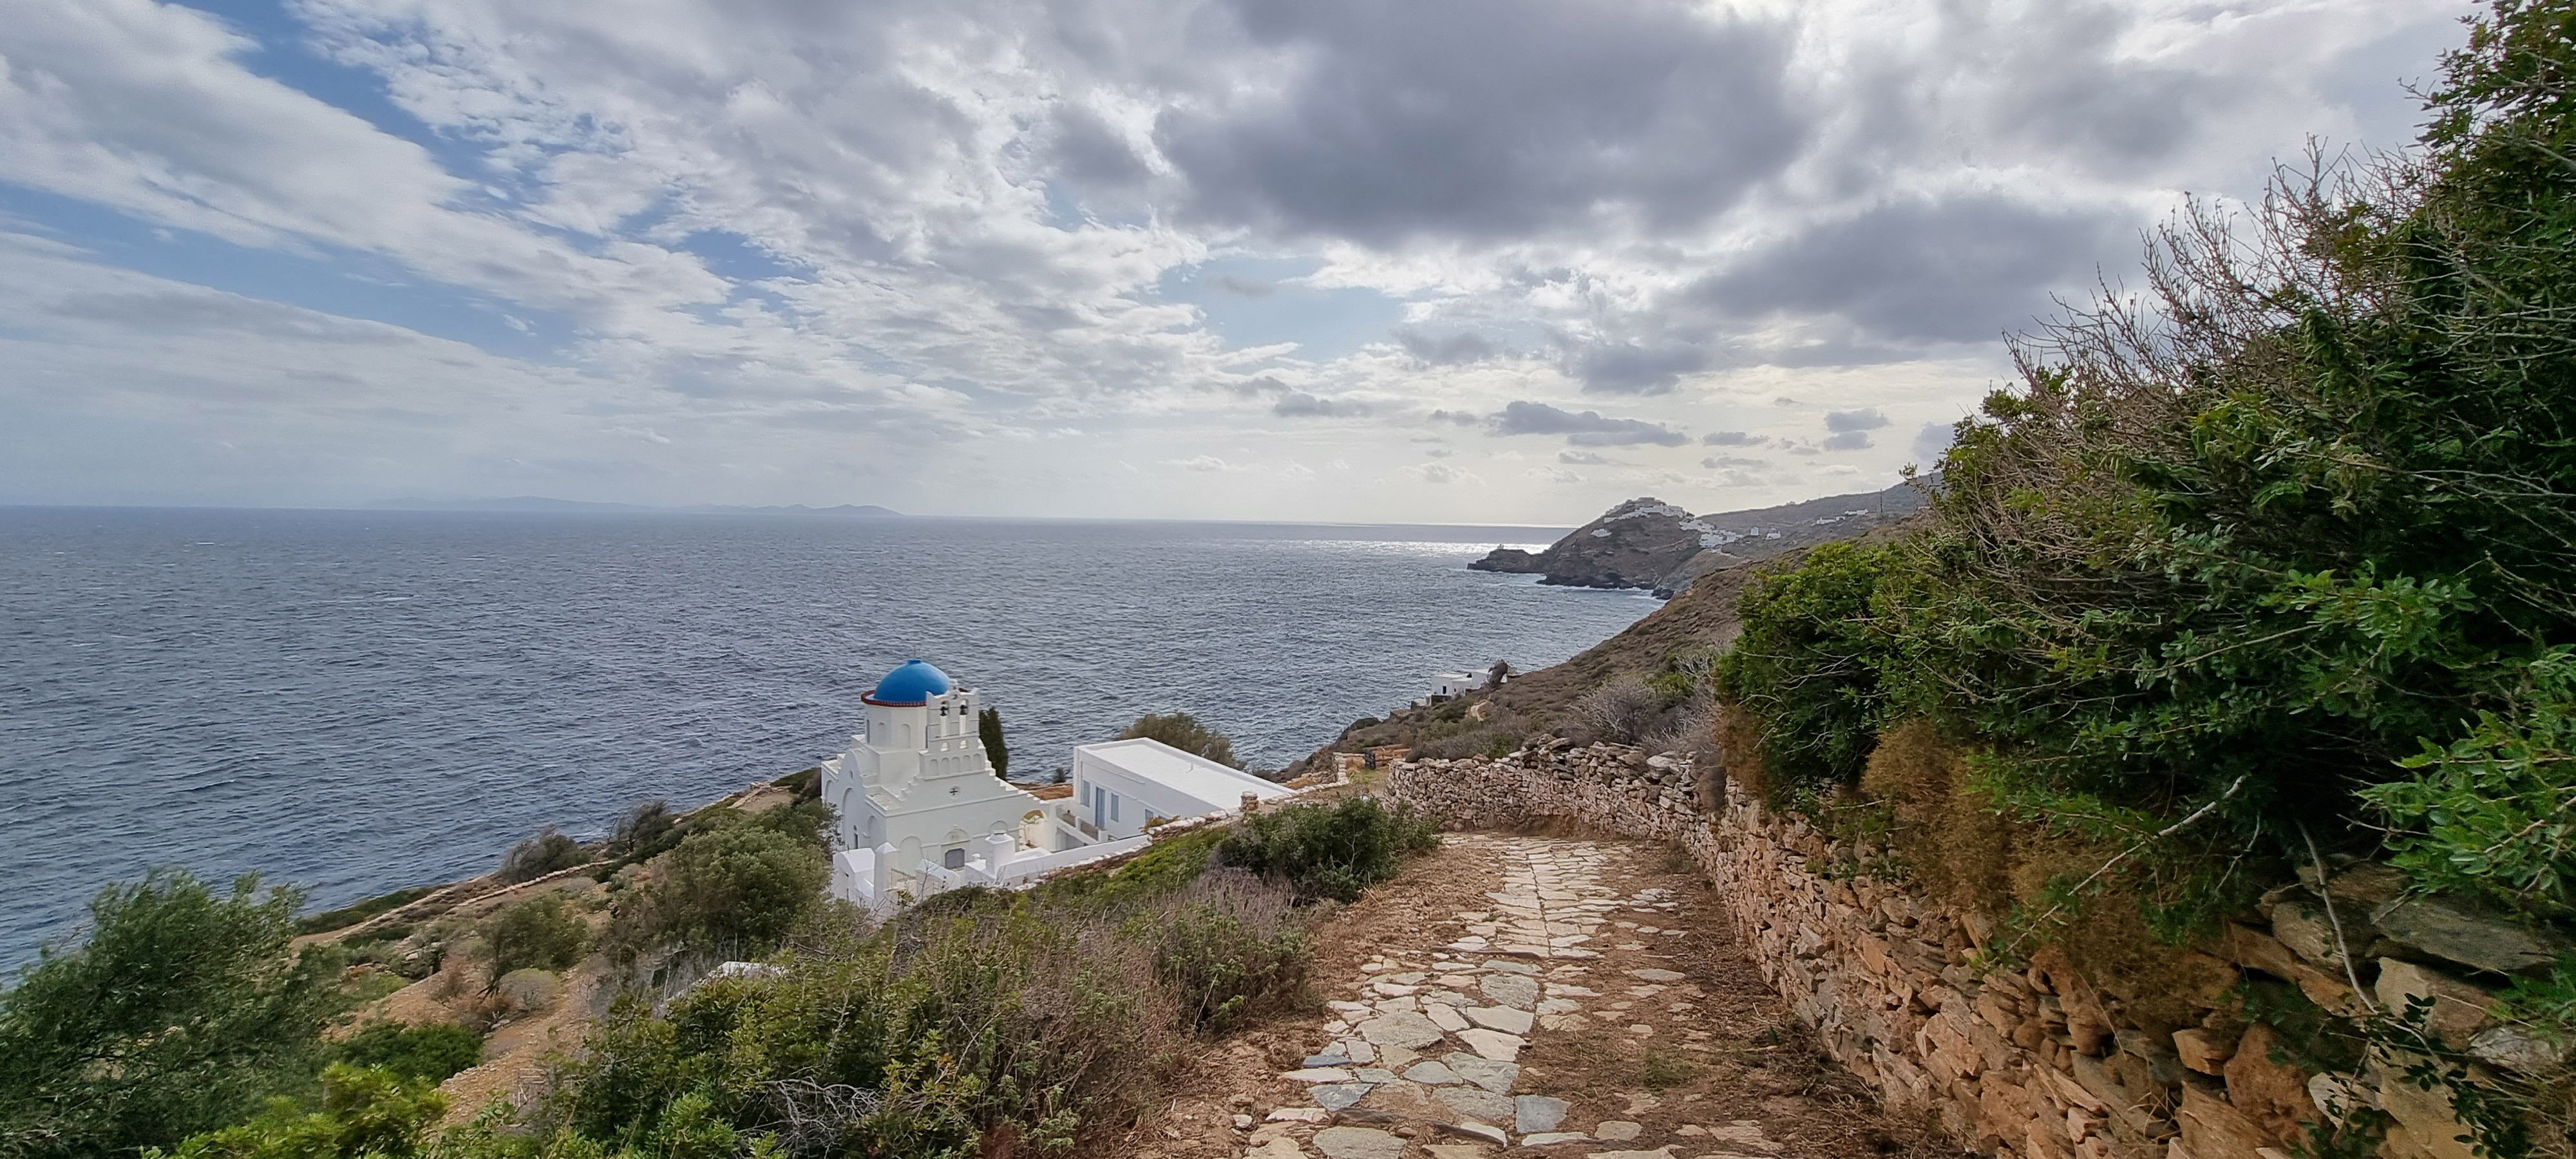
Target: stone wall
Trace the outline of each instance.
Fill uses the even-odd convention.
[[[1856,871],[1876,851],[1839,848],[1797,816],[1770,812],[1731,785],[1701,783],[1687,761],[1604,744],[1582,749],[1560,740],[1502,758],[1398,763],[1387,791],[1462,828],[1508,828],[1562,818],[1608,833],[1673,841],[1709,876],[1757,965],[1837,1060],[1872,1084],[1893,1109],[1923,1109],[1979,1153],[2045,1159],[2285,1159],[2323,1106],[2339,1116],[2367,1104],[2395,1117],[2382,1153],[2393,1159],[2472,1159],[2444,1095],[2416,1089],[2377,1068],[2358,1075],[2308,1074],[2275,1057],[2280,1032],[2239,1022],[2227,994],[2243,979],[2276,979],[2340,1014],[2434,997],[2436,1030],[2496,1065],[2551,1066],[2547,1050],[2487,1021],[2488,993],[2463,979],[2549,948],[2513,945],[2511,935],[2399,898],[2387,872],[2367,865],[2267,896],[2260,925],[2234,924],[2216,945],[2174,952],[2165,973],[2179,985],[2135,1006],[2091,984],[2055,949],[2040,950],[2022,970],[1978,974],[1967,966],[1988,924]],[[2322,895],[2331,895],[2357,966],[2344,969]],[[2148,1006],[2197,1018],[2181,1026],[2153,1022]]]

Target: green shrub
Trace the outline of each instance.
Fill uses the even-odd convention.
[[[261,893],[256,877],[243,877],[223,896],[183,870],[154,870],[139,883],[103,889],[90,903],[91,926],[83,945],[51,948],[0,997],[0,1153],[37,1159],[133,1152],[143,1147],[175,1145],[191,1134],[241,1120],[269,1097],[308,1083],[319,1048],[318,1031],[333,1004],[330,961],[289,952],[299,894],[282,888]]]
[[[1322,899],[1354,901],[1365,888],[1396,876],[1399,854],[1426,850],[1437,845],[1436,827],[1403,805],[1391,811],[1372,797],[1354,797],[1332,807],[1298,804],[1257,812],[1239,821],[1216,846],[1215,863],[1286,881],[1301,902]]]
[[[1833,543],[1817,547],[1796,567],[1760,573],[1738,600],[1744,634],[1716,666],[1717,689],[1760,719],[1767,788],[1781,797],[1809,796],[1858,781],[1880,729],[1888,723],[1892,706],[1881,677],[1892,656],[1890,643],[1873,618],[1872,598],[1890,557],[1885,548]]]
[[[467,1026],[445,1023],[417,1026],[381,1021],[368,1024],[330,1049],[332,1060],[356,1067],[381,1069],[401,1079],[420,1080],[435,1084],[480,1062],[483,1038]]]
[[[495,983],[505,975],[523,969],[566,970],[580,961],[588,940],[588,926],[560,892],[551,892],[498,909],[484,924],[482,931],[488,950],[490,973]]]
[[[675,832],[679,818],[670,811],[667,801],[658,798],[639,802],[629,808],[614,825],[604,848],[611,856],[633,860],[644,860],[663,852],[680,839]]]
[[[335,1063],[322,1073],[323,1103],[321,1110],[307,1113],[292,1099],[276,1099],[247,1123],[189,1137],[170,1153],[147,1147],[144,1159],[334,1159],[357,1156],[403,1159],[419,1153],[426,1131],[445,1112],[446,1100],[429,1080],[405,1078],[388,1071]]]
[[[2390,850],[2420,889],[2465,892],[2533,921],[2566,921],[2571,846],[2567,650],[2576,642],[2576,335],[2562,304],[2576,299],[2576,100],[2576,2],[2499,0],[2425,97],[2431,121],[2413,154],[2293,170],[2248,214],[2193,207],[2151,244],[2149,301],[2104,298],[2019,344],[2025,379],[1958,426],[1920,532],[1888,546],[1825,548],[1744,594],[1745,637],[1721,669],[1724,692],[1764,726],[1764,767],[1794,795],[1851,784],[1879,730],[1900,716],[1925,716],[1968,748],[1974,791],[2050,842],[2105,852],[2038,895],[2021,929],[2040,932],[2105,888],[2133,897],[2163,936],[2190,936],[2312,854]]]
[[[610,945],[624,958],[657,946],[672,945],[755,956],[772,946],[819,904],[828,866],[819,847],[771,828],[740,824],[691,836],[650,863],[650,882],[617,896],[609,936]]]
[[[1176,712],[1165,714],[1145,714],[1120,733],[1117,739],[1152,739],[1189,753],[1240,769],[1241,763],[1236,759],[1230,739],[1187,713]]]
[[[512,883],[524,882],[585,863],[591,859],[578,841],[547,824],[535,834],[512,846],[507,852],[497,872],[502,881]]]
[[[1293,999],[1301,992],[1309,959],[1303,920],[1295,913],[1295,895],[1285,887],[1236,871],[1204,875],[1170,902],[1129,920],[1127,933],[1152,945],[1156,976],[1178,998],[1186,1022],[1204,1032],[1222,1032]]]
[[[1041,1153],[1059,1150],[1084,1128],[1133,1121],[1175,1060],[1178,1026],[1174,1004],[1157,986],[1148,951],[1096,922],[1019,905],[997,912],[909,921],[865,937],[849,931],[819,956],[799,958],[785,978],[710,980],[674,1002],[663,1018],[638,1001],[621,1003],[592,1035],[586,1057],[566,1074],[565,1103],[569,1130],[604,1144],[646,1147],[688,1125],[697,1138],[791,1127],[779,1142],[790,1153],[971,1157],[986,1131],[1008,1124]]]

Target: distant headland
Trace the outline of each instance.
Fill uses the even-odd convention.
[[[578,501],[538,496],[517,496],[502,498],[445,500],[410,497],[381,500],[367,504],[368,509],[460,511],[745,514],[811,515],[865,518],[901,518],[904,514],[881,506],[844,504],[827,507],[810,507],[802,504],[757,506],[729,505],[655,506],[619,503]]]

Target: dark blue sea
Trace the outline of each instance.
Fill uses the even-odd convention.
[[[1557,589],[1464,566],[1494,544],[1544,545],[1561,529],[893,519],[805,516],[0,508],[0,882],[0,967],[27,962],[43,940],[73,933],[93,890],[167,863],[222,880],[250,869],[309,889],[313,908],[488,870],[508,844],[546,822],[595,836],[630,802],[657,796],[687,806],[806,767],[845,745],[862,691],[906,657],[930,659],[1002,711],[1016,779],[1042,779],[1069,761],[1070,746],[1108,738],[1141,712],[1188,710],[1234,737],[1239,756],[1275,768],[1332,739],[1347,722],[1421,696],[1435,670],[1555,663],[1607,637],[1656,606],[1643,594]]]

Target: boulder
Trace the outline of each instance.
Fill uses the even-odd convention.
[[[2567,1064],[2570,1052],[2566,1043],[2552,1040],[2516,1023],[2491,1027],[2475,1035],[2468,1043],[2469,1052],[2487,1064],[2536,1076],[2554,1073]]]
[[[2507,974],[2549,963],[2571,947],[2564,939],[2535,932],[2514,922],[2480,912],[2448,899],[2409,896],[2389,903],[2373,913],[2370,919],[2391,940],[2418,953],[2484,971]]]
[[[2272,1145],[2275,1141],[2272,1135],[2252,1118],[2227,1102],[2195,1085],[2186,1086],[2177,1116],[2183,1147],[2195,1159],[2259,1159],[2258,1150]]]
[[[2236,1037],[2222,1037],[2200,1027],[2175,1032],[2173,1039],[2176,1052],[2184,1066],[2199,1073],[2216,1076],[2222,1074],[2224,1065],[2237,1050]]]
[[[2465,1137],[2469,1133],[2453,1113],[2450,1095],[2446,1089],[2425,1090],[2404,1079],[2402,1065],[2385,1068],[2378,1090],[2380,1104],[2405,1130],[2409,1138],[2436,1159],[2477,1159]]]
[[[2486,991],[2431,968],[2395,959],[2380,959],[2380,973],[2373,989],[2379,1002],[2390,1014],[2401,1014],[2420,1001],[2431,1002],[2426,1028],[2437,1040],[2453,1047],[2461,1047],[2492,1022],[2487,1012],[2495,999]]]
[[[2290,1064],[2271,1057],[2283,1040],[2276,1029],[2259,1023],[2247,1029],[2223,1069],[2229,1101],[2273,1136],[2274,1142],[2303,1138],[2302,1124],[2317,1121],[2320,1116],[2307,1093],[2309,1074]]]

